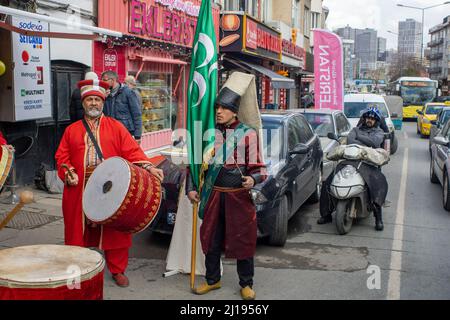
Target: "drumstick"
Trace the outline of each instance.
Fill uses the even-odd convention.
[[[69,165],[63,164],[62,163],[61,167],[67,170],[67,171],[69,175],[72,180],[74,179],[74,177],[69,167],[67,166]]]
[[[23,206],[32,202],[33,202],[34,196],[32,192],[28,191],[25,191],[21,193],[20,198],[20,202],[16,206],[6,217],[0,224],[0,230],[2,230],[12,219],[23,207]]]

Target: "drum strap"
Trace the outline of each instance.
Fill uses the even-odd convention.
[[[96,139],[91,130],[86,120],[84,119],[82,119],[83,124],[88,134],[90,139],[93,143],[100,161],[103,161],[103,155],[98,144]]]

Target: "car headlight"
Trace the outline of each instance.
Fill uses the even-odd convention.
[[[269,201],[267,199],[262,192],[258,190],[252,189],[250,192],[253,200],[256,205],[261,205]]]
[[[347,165],[347,166],[343,168],[341,172],[342,172],[342,176],[344,179],[348,179],[351,175],[353,175],[358,172],[357,171],[353,166]]]
[[[431,122],[429,119],[425,118],[423,119],[423,123],[430,124]]]

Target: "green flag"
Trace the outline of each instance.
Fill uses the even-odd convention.
[[[212,134],[204,140],[204,133],[210,129],[215,129],[215,110],[214,105],[216,97],[218,73],[217,54],[216,38],[211,5],[211,0],[203,0],[201,6],[196,29],[193,45],[192,60],[190,72],[188,97],[187,108],[187,129],[190,134],[190,139],[188,139],[188,152],[191,175],[194,183],[198,190],[200,186],[200,176],[203,159],[203,154],[207,147],[214,143],[214,135]]]

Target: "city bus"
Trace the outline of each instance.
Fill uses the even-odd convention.
[[[436,98],[438,91],[438,81],[422,77],[401,77],[396,81],[389,84],[388,90],[390,94],[400,96],[403,100],[403,119],[417,119],[418,115],[417,110],[422,111],[425,104],[431,102]]]

